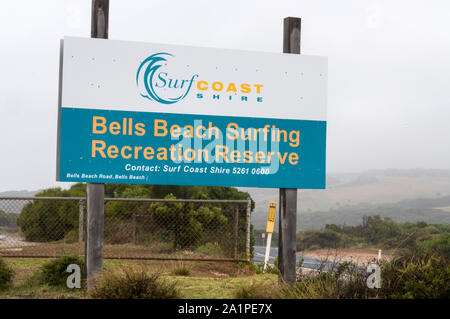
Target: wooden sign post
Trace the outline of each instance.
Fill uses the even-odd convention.
[[[286,282],[291,284],[296,282],[296,233],[297,211],[297,189],[281,188],[279,192],[279,237],[278,260],[278,265],[282,279]],[[300,40],[301,18],[287,17],[284,21],[283,48],[283,53],[300,54]]]
[[[87,201],[86,236],[86,248],[85,257],[87,284],[87,291],[89,292],[95,284],[95,280],[98,275],[102,273],[103,249],[104,217],[104,184],[87,183]],[[91,32],[91,37],[107,39],[108,35],[109,0],[92,0]]]

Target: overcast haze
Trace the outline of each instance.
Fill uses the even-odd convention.
[[[370,169],[398,168],[402,169],[417,168],[450,169],[450,3],[446,1],[335,1],[272,1],[260,0],[194,1],[127,1],[111,0],[109,38],[113,39],[272,52],[281,52],[283,18],[289,16],[302,17],[302,54],[329,56],[329,76],[327,156],[327,172],[352,172]],[[55,182],[58,72],[59,60],[59,41],[64,35],[90,37],[90,1],[36,0],[8,1],[2,0],[0,6],[0,181],[0,191],[16,189],[36,189],[65,184]]]

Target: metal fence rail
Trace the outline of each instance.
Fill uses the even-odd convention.
[[[104,258],[115,259],[127,259],[246,262],[250,261],[250,200],[244,200],[156,199],[105,198],[104,251]],[[84,255],[85,251],[86,217],[85,198],[79,197],[0,197],[0,257],[57,257],[68,254]]]

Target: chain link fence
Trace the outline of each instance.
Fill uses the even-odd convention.
[[[180,260],[194,261],[248,261],[250,257],[250,200],[195,200],[173,199],[127,199],[105,198],[104,234],[103,249],[104,258],[115,259]],[[0,257],[58,257],[68,254],[85,255],[86,225],[86,211],[85,198],[51,197],[0,197]]]

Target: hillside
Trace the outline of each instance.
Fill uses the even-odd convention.
[[[308,213],[299,213],[297,223],[298,229],[308,229],[321,228],[328,224],[350,225],[354,226],[360,224],[363,216],[370,216],[379,215],[382,217],[388,217],[398,222],[415,222],[424,221],[428,223],[450,224],[450,212],[440,208],[441,203],[445,203],[445,205],[450,205],[450,196],[434,199],[418,199],[380,205],[359,205],[344,207],[337,209],[332,209],[328,211],[324,211]]]
[[[327,190],[298,190],[298,227],[302,229],[311,228],[321,228],[328,223],[354,225],[359,224],[363,215],[379,215],[389,217],[399,222],[412,221],[423,221],[435,223],[450,223],[450,170],[430,170],[426,169],[404,170],[391,169],[387,170],[374,170],[361,173],[331,174],[327,175]],[[278,189],[256,188],[239,188],[240,190],[249,192],[256,203],[255,210],[252,215],[252,222],[257,230],[264,228],[267,216],[269,201],[278,201]],[[0,192],[0,196],[32,196],[39,191],[16,191]],[[12,208],[10,204],[0,200],[0,209],[9,212],[13,210],[17,212],[17,207]]]
[[[448,208],[449,204],[442,204],[440,209],[427,210],[437,206],[429,202],[424,206],[417,203],[413,204],[414,200],[421,202],[423,200],[444,198],[450,195],[450,170],[428,170],[424,169],[406,170],[388,169],[390,170],[375,170],[362,173],[340,174],[331,174],[327,176],[327,190],[299,190],[298,196],[299,228],[323,227],[326,223],[347,224],[356,224],[360,222],[362,216],[366,214],[378,214],[390,217],[399,221],[416,221],[420,219],[431,222],[450,222]],[[278,201],[278,189],[248,188],[241,189],[248,191],[256,202],[256,208],[251,219],[256,228],[264,228],[269,201]],[[407,205],[407,201],[411,201],[411,205]]]
[[[33,196],[37,193],[41,191],[40,190],[32,191],[22,190],[18,190],[20,191],[10,191],[0,192],[0,197],[29,197]]]
[[[11,212],[16,213],[20,212],[22,208],[26,203],[27,202],[14,202],[14,203],[10,201],[0,200],[0,210],[6,212]],[[0,197],[31,197],[40,192],[40,190],[32,191],[22,190],[18,190],[20,191],[10,191],[0,192]]]

